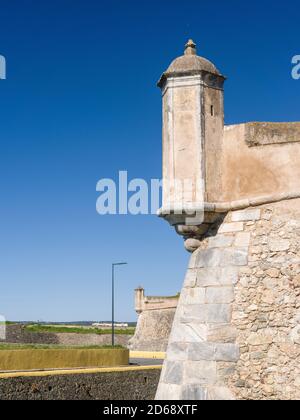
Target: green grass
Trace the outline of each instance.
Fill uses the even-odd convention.
[[[25,328],[27,331],[35,333],[67,333],[86,334],[90,334],[105,335],[113,333],[111,330],[107,329],[90,328],[84,327],[69,327],[61,326],[31,325],[27,325]],[[125,329],[116,329],[115,332],[116,335],[134,335],[135,328],[129,328]]]
[[[87,350],[96,349],[96,350],[103,349],[121,349],[125,347],[121,346],[117,346],[113,347],[108,345],[98,346],[74,346],[54,345],[32,344],[4,344],[0,343],[0,351],[3,350],[16,350],[37,349],[89,349]]]

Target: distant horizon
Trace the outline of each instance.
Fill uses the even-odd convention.
[[[12,323],[26,323],[49,324],[80,324],[87,323],[85,324],[96,323],[107,323],[107,324],[111,323],[111,320],[94,320],[88,321],[90,320],[84,321],[86,320],[78,321],[80,320],[74,321],[52,321],[46,320],[48,321],[34,320],[18,320],[20,321],[14,320],[8,320],[5,322]],[[137,323],[137,320],[133,321],[129,321],[125,320],[127,321],[117,321],[113,322],[116,324],[127,323]]]

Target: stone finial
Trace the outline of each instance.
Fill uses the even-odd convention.
[[[185,50],[184,54],[187,55],[195,55],[197,54],[196,45],[192,39],[189,39],[189,40],[185,46]]]

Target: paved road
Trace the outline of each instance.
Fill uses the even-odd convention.
[[[155,359],[148,359],[134,358],[130,358],[130,365],[145,366],[151,366],[162,365],[164,361],[165,360]]]

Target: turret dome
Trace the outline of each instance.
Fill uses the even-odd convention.
[[[169,67],[163,74],[158,83],[158,86],[162,86],[166,78],[179,76],[200,74],[201,72],[205,72],[220,76],[222,75],[213,63],[206,59],[197,55],[196,44],[190,39],[185,46],[185,50],[184,55],[177,58],[173,61]]]

